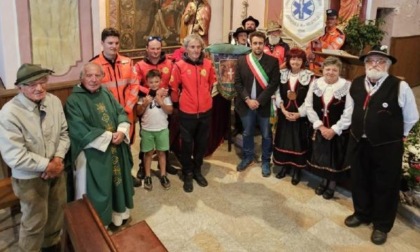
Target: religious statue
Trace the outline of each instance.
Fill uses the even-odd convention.
[[[208,36],[209,26],[211,18],[211,8],[207,0],[195,0],[188,3],[183,14],[181,19],[180,38],[180,43],[182,44],[185,37],[191,34],[196,34],[200,35],[203,39],[206,45],[208,45]]]

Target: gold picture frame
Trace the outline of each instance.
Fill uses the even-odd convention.
[[[107,0],[106,8],[107,20],[107,27],[114,27],[120,31],[120,45],[121,53],[134,59],[144,57],[148,36],[161,36],[163,45],[162,50],[167,53],[171,53],[176,49],[180,47],[179,38],[179,32],[182,13],[184,12],[185,7],[190,0]]]

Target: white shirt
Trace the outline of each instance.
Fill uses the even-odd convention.
[[[167,118],[168,116],[163,109],[161,109],[158,105],[154,99],[147,107],[141,118],[141,125],[142,129],[149,131],[160,131],[164,129],[168,128],[168,122]],[[172,101],[171,101],[170,97],[165,97],[163,102],[167,105],[172,105]],[[143,104],[144,100],[144,98],[140,98],[138,102],[139,105]]]
[[[323,99],[324,103],[324,110],[326,113],[330,101],[334,98],[340,99],[341,97],[346,96],[345,107],[341,116],[339,120],[333,125],[331,127],[337,135],[341,135],[342,131],[348,129],[351,123],[352,107],[348,100],[350,96],[349,94],[350,82],[346,81],[345,79],[341,78],[334,84],[327,84],[322,76],[314,82],[309,88],[307,96],[305,100],[305,105],[307,112],[307,116],[309,120],[313,125],[313,129],[317,129],[324,124],[323,123],[318,116],[318,114],[314,111],[313,106],[313,96],[314,94]]]
[[[419,119],[419,115],[414,95],[410,87],[407,82],[401,81],[400,83],[398,99],[398,103],[402,110],[404,127],[404,136],[408,135],[410,130]],[[378,81],[374,88],[369,81],[365,81],[365,87],[366,91],[372,95],[379,89],[384,81],[389,75],[387,75],[378,80]],[[352,114],[354,107],[354,101],[350,95],[346,100],[346,106],[348,101]]]

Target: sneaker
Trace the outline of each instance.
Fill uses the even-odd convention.
[[[270,164],[271,163],[266,162],[262,163],[262,176],[265,177],[269,177],[271,174]]]
[[[169,180],[166,175],[162,176],[161,175],[160,182],[161,184],[165,190],[168,190],[171,186],[171,184]]]
[[[150,176],[146,176],[144,180],[144,189],[149,190],[147,191],[151,191],[153,189],[152,180]]]
[[[253,164],[253,159],[242,159],[242,161],[238,164],[237,169],[237,171],[243,171],[249,166],[252,164]]]
[[[145,175],[145,170],[142,164],[140,164],[139,167],[139,169],[136,176],[138,179],[144,179]]]

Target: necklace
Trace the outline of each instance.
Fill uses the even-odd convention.
[[[290,75],[293,77],[297,77],[299,73],[296,73],[290,72]]]

